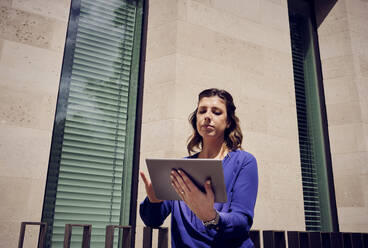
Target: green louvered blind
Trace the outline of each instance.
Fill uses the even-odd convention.
[[[312,37],[312,25],[309,18],[303,15],[293,13],[289,13],[294,77],[298,124],[302,180],[306,229],[308,231],[332,231],[332,228],[327,179],[325,151],[323,136],[318,84],[316,72],[315,56]]]
[[[76,22],[69,24],[68,32],[74,33],[75,43],[65,48],[74,50],[72,61],[66,61],[68,56],[64,56],[63,73],[66,71],[70,74],[65,83],[61,82],[54,132],[42,219],[49,223],[47,247],[63,247],[65,223],[92,224],[92,232],[91,247],[104,247],[106,224],[129,224],[129,216],[132,151],[132,139],[134,131],[138,64],[141,20],[141,5],[140,1],[114,0],[78,0]],[[82,231],[73,228],[72,247],[81,247]]]

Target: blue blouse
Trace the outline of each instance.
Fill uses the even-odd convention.
[[[166,201],[159,203],[150,203],[147,197],[140,205],[140,215],[145,225],[152,227],[159,227],[170,213],[172,214],[171,219],[172,248],[187,247],[193,248],[222,247],[237,247],[242,248],[255,247],[249,237],[249,232],[253,222],[254,213],[254,209],[256,201],[258,185],[258,176],[257,163],[255,157],[251,154],[242,150],[237,150],[229,152],[223,161],[223,168],[228,200],[226,203],[215,203],[214,206],[220,215],[219,228],[214,229],[206,228],[202,223],[183,201]],[[197,158],[197,154],[191,158]]]

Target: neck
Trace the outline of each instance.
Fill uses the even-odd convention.
[[[199,155],[200,158],[209,158],[222,159],[227,155],[228,151],[228,149],[225,143],[223,138],[219,139],[213,140],[203,140],[203,148]]]

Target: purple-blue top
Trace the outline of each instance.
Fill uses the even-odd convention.
[[[258,186],[258,176],[257,163],[255,157],[251,154],[242,150],[236,150],[229,153],[223,160],[223,168],[228,201],[225,203],[215,203],[214,207],[219,212],[220,218],[218,229],[204,227],[202,223],[183,201],[165,201],[161,203],[150,203],[147,197],[140,205],[140,215],[145,225],[152,227],[159,227],[171,212],[171,226],[172,248],[187,247],[193,248],[222,247],[234,248],[237,247],[246,248],[253,247],[253,244],[249,237],[249,231],[252,226]],[[189,158],[197,158],[197,154]]]

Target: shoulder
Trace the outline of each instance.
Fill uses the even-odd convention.
[[[253,165],[257,166],[257,161],[254,155],[246,151],[242,150],[234,150],[236,151],[232,151],[229,155],[242,167],[248,166],[249,165]]]
[[[233,150],[235,151],[231,151],[229,155],[231,156],[229,157],[234,157],[238,160],[245,161],[253,160],[256,161],[256,159],[254,155],[246,151],[242,150]]]

